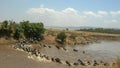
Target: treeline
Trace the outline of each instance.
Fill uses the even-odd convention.
[[[45,30],[44,25],[42,22],[36,23],[38,22],[21,21],[22,22],[17,23],[14,21],[8,20],[10,21],[6,20],[2,22],[0,22],[0,38],[3,37],[7,39],[13,38],[17,40],[22,39],[26,39],[32,41],[30,40],[36,41],[34,40],[39,41],[40,41],[44,39],[44,34]],[[67,34],[66,36],[65,32],[61,32],[57,34],[55,41],[61,44],[65,44],[64,43],[66,40]]]
[[[31,39],[42,40],[43,39],[43,35],[45,30],[44,26],[42,22],[38,23],[31,22],[27,21],[22,21],[18,23],[17,23],[14,21],[8,20],[10,21],[6,20],[0,23],[0,37],[4,37],[8,38],[8,39],[12,37],[13,38],[17,40],[21,39],[19,38]]]
[[[77,31],[85,31],[94,32],[105,33],[116,34],[120,34],[120,29],[116,29],[104,28],[84,28],[86,29],[81,29]]]

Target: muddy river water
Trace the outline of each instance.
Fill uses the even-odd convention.
[[[72,47],[68,46],[65,47],[66,50],[65,50],[62,48],[58,49],[53,45],[47,45],[51,47],[50,48],[48,47],[43,48],[39,51],[42,52],[44,54],[45,54],[51,57],[57,57],[64,61],[69,61],[71,63],[77,62],[78,59],[80,59],[84,62],[88,62],[86,61],[93,62],[94,60],[99,61],[108,62],[113,61],[114,63],[114,59],[118,56],[120,56],[120,42],[100,42],[102,43],[97,43],[86,45],[82,45],[84,46],[77,45],[73,47],[72,45]],[[76,66],[70,67],[69,66],[62,64],[60,64],[52,62],[48,63],[49,62],[40,62],[36,60],[30,59],[28,58],[28,54],[22,51],[19,51],[14,49],[7,45],[0,45],[0,68],[79,68],[79,66],[75,67]],[[85,67],[83,66],[83,68],[87,68]]]

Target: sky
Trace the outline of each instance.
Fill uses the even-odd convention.
[[[0,20],[1,22],[5,20],[13,20],[19,22],[23,20],[28,20],[32,22],[43,22],[45,26],[53,26],[68,27],[72,26],[74,27],[85,26],[96,27],[113,28],[120,28],[120,7],[120,0],[0,0]]]

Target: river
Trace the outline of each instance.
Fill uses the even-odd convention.
[[[101,61],[101,60],[105,62],[114,61],[114,57],[115,58],[120,55],[120,42],[100,42],[102,43],[97,43],[86,45],[82,45],[84,46],[77,45],[73,47],[67,46],[64,48],[68,49],[66,51],[61,48],[60,50],[58,49],[53,45],[48,45],[52,47],[51,48],[45,47],[47,48],[42,48],[40,51],[43,53],[48,55],[49,56],[54,57],[58,57],[62,60],[66,61],[66,60],[72,63],[76,62],[78,59],[82,59],[81,60],[86,62],[87,61],[93,62],[94,60]],[[69,68],[69,66],[62,64],[55,63],[53,62],[49,63],[45,62],[40,62],[36,60],[33,60],[28,58],[28,54],[24,52],[16,50],[7,45],[0,45],[0,68],[41,68],[39,67],[46,68]],[[73,49],[79,50],[76,53],[74,50]],[[82,67],[85,68],[87,67]],[[74,68],[74,66],[72,67]],[[79,68],[79,66],[77,67]]]

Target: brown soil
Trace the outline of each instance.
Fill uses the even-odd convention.
[[[16,40],[12,39],[13,38],[6,40],[8,39],[2,38],[0,38],[0,45],[8,45],[12,44],[16,42]]]

